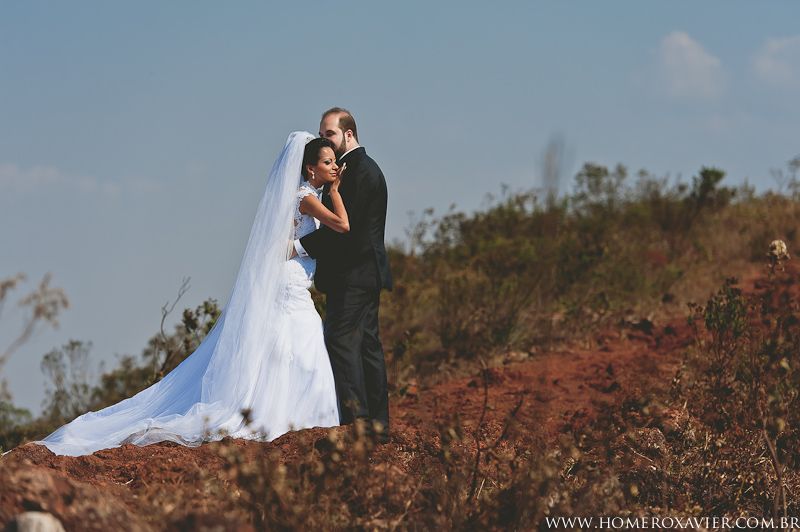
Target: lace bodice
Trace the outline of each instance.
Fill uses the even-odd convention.
[[[300,186],[297,193],[294,218],[294,238],[298,239],[314,231],[319,228],[319,221],[309,215],[301,213],[299,209],[302,199],[309,195],[314,195],[321,200],[322,188],[316,189],[311,186],[306,180]]]

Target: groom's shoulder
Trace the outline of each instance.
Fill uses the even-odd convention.
[[[383,176],[382,172],[379,166],[366,152],[362,146],[353,153],[352,162],[357,168],[357,172],[363,175],[366,175],[374,177]]]
[[[370,157],[371,156],[365,154],[364,157],[364,164],[372,171],[376,173],[382,173],[380,168],[376,161]]]
[[[370,170],[371,173],[378,174],[382,176],[382,172],[379,166],[376,161],[369,156],[366,152],[363,152],[362,157],[362,163],[366,168]]]

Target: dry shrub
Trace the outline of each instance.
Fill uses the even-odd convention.
[[[782,269],[782,260],[771,260],[768,278],[757,284],[755,293],[746,294],[737,287],[735,279],[730,279],[702,306],[694,306],[691,319],[696,328],[697,345],[688,355],[677,395],[687,403],[691,412],[698,417],[704,428],[700,443],[689,449],[689,454],[703,467],[685,468],[694,490],[707,490],[711,501],[727,512],[755,512],[776,517],[796,514],[800,506],[796,495],[799,487],[800,446],[797,437],[800,433],[800,411],[797,407],[800,394],[800,313],[798,274],[793,268]]]

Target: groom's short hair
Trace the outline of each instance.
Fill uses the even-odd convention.
[[[348,129],[353,132],[353,136],[358,143],[358,136],[356,123],[350,111],[344,108],[338,107],[332,107],[323,113],[321,120],[324,120],[328,115],[335,114],[339,115],[338,127],[345,133]]]

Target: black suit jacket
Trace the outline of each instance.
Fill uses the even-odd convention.
[[[377,164],[367,154],[362,146],[344,155],[338,162],[339,166],[346,162],[347,166],[339,189],[350,223],[350,232],[339,233],[325,226],[301,238],[300,243],[309,255],[317,260],[315,284],[319,290],[326,293],[338,288],[356,287],[392,290],[392,280],[384,241],[387,204],[387,189],[384,176]],[[327,184],[321,201],[328,208],[333,210]]]

